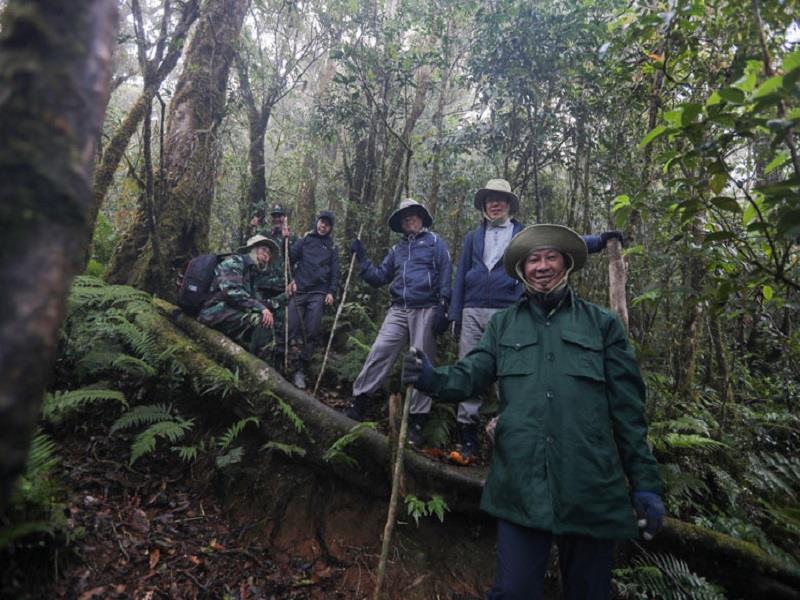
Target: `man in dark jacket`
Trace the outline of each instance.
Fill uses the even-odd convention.
[[[492,315],[499,310],[514,305],[524,293],[524,286],[517,280],[507,275],[502,264],[502,257],[512,238],[523,229],[523,225],[512,217],[519,211],[519,200],[511,190],[510,184],[504,179],[492,179],[474,195],[474,206],[482,215],[481,224],[465,237],[456,273],[448,317],[454,322],[454,332],[459,341],[459,358],[464,357],[480,340]],[[483,401],[479,396],[459,403],[457,411],[457,422],[462,444],[460,451],[452,451],[449,456],[452,462],[467,466],[477,457],[479,412]],[[621,240],[621,233],[612,231],[597,235],[582,236],[590,253],[600,252],[612,236]]]
[[[482,494],[481,508],[498,519],[497,574],[489,598],[542,599],[544,576],[553,539],[559,547],[559,563],[567,599],[610,599],[614,539],[633,538],[641,527],[644,539],[651,539],[661,526],[664,515],[658,466],[647,443],[647,427],[644,414],[645,388],[623,324],[613,312],[578,298],[568,284],[569,274],[585,265],[588,252],[584,241],[573,230],[557,225],[536,225],[526,228],[512,240],[503,258],[505,272],[523,285],[527,293],[513,306],[494,315],[476,348],[454,366],[435,369],[425,354],[414,349],[404,359],[402,381],[441,400],[456,401],[471,396],[496,380],[500,388],[500,408],[490,469]]]
[[[340,269],[338,251],[334,244],[332,232],[335,222],[334,212],[324,210],[319,212],[315,221],[314,228],[293,244],[290,249],[290,262],[293,266],[294,278],[287,289],[290,299],[288,310],[289,341],[300,348],[300,367],[292,374],[292,383],[301,390],[306,388],[305,372],[308,368],[321,332],[323,305],[332,306],[338,285]]]
[[[422,348],[431,355],[435,352],[435,331],[447,329],[446,310],[450,297],[451,261],[446,243],[429,229],[433,221],[426,208],[412,199],[405,199],[387,220],[392,230],[402,234],[403,238],[391,248],[379,266],[372,266],[359,239],[352,242],[351,251],[356,254],[362,279],[376,287],[390,283],[391,305],[364,365],[353,386],[354,401],[347,412],[348,416],[359,421],[364,419],[370,404],[370,395],[378,389],[389,375],[397,356],[410,340],[411,345]],[[410,413],[409,442],[417,446],[423,444],[423,430],[431,405],[430,397],[415,391],[411,401]]]
[[[270,360],[275,343],[274,329],[275,315],[280,310],[282,297],[267,299],[260,296],[257,290],[256,281],[259,276],[267,271],[272,257],[280,252],[274,241],[261,235],[250,237],[245,246],[223,260],[216,266],[211,288],[212,293],[196,319],[202,323],[220,331],[264,360]]]

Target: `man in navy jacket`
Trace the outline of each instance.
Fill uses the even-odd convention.
[[[286,292],[291,298],[288,308],[289,342],[300,348],[299,367],[292,375],[292,383],[301,390],[306,388],[305,374],[310,363],[321,332],[324,306],[332,306],[338,285],[340,270],[338,251],[334,243],[332,233],[335,222],[334,212],[323,210],[318,213],[312,230],[293,243],[290,249],[290,263],[293,267],[293,279]]]
[[[426,208],[412,199],[405,199],[388,219],[389,228],[403,235],[402,239],[390,249],[380,265],[374,266],[367,257],[365,249],[358,239],[351,244],[351,252],[356,254],[362,279],[374,287],[390,284],[391,305],[364,365],[353,386],[354,401],[347,411],[349,417],[360,421],[365,418],[370,404],[370,397],[383,383],[389,375],[400,352],[409,342],[413,347],[423,348],[428,355],[435,355],[435,332],[447,329],[446,311],[450,296],[451,261],[446,242],[430,230],[432,219]],[[409,442],[417,447],[423,443],[422,431],[431,407],[431,398],[415,390],[412,397],[410,411]]]
[[[502,257],[512,238],[523,229],[523,225],[511,217],[519,211],[519,200],[511,190],[510,184],[505,179],[492,179],[474,195],[474,207],[483,214],[481,224],[465,237],[458,264],[448,318],[454,322],[454,332],[459,340],[459,358],[463,358],[480,340],[492,315],[499,310],[513,306],[523,294],[525,288],[520,282],[508,276],[503,267]],[[457,421],[462,444],[461,452],[450,452],[451,461],[464,465],[470,464],[477,456],[479,411],[483,401],[479,398],[471,398],[458,404]],[[607,232],[600,235],[582,236],[590,253],[601,252],[609,238],[621,239],[620,232]]]

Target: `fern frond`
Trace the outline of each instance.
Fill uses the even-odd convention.
[[[337,439],[323,455],[322,457],[324,461],[334,463],[342,463],[348,466],[356,466],[357,462],[345,452],[345,448],[357,440],[366,431],[371,429],[374,430],[376,426],[376,422],[366,421],[357,424],[347,433]]]
[[[170,449],[177,453],[180,459],[184,462],[193,462],[197,460],[200,448],[197,446],[175,446]]]
[[[46,422],[57,423],[85,406],[102,402],[113,401],[127,408],[128,404],[123,393],[115,390],[87,388],[81,388],[76,390],[64,391],[56,391],[52,393],[47,393],[44,399],[42,411],[42,417]]]
[[[287,455],[288,457],[297,456],[303,457],[306,453],[305,449],[299,446],[291,444],[284,444],[279,442],[271,441],[262,446],[260,450],[277,450]]]
[[[230,393],[237,390],[239,386],[239,376],[238,369],[233,372],[225,368],[216,366],[207,370],[199,381],[193,381],[195,388],[200,395],[214,394],[223,399],[227,397]]]
[[[148,378],[153,377],[157,374],[157,370],[149,364],[143,360],[126,354],[120,354],[112,361],[111,366],[134,377],[141,378]]]
[[[685,562],[670,554],[645,553],[634,558],[632,562],[634,568],[630,571],[629,575],[647,596],[667,600],[724,600],[725,596],[720,589],[692,571]]]
[[[26,466],[25,477],[31,480],[37,480],[49,476],[55,466],[60,462],[60,458],[56,454],[56,444],[49,436],[37,430],[32,439],[28,454]]]
[[[294,411],[291,406],[282,399],[282,398],[270,391],[267,391],[267,395],[276,400],[281,411],[290,421],[298,433],[302,432],[305,428],[305,424],[299,416]]]
[[[173,444],[179,442],[194,425],[193,419],[186,420],[178,418],[179,419],[161,421],[153,424],[145,430],[136,436],[131,446],[131,455],[128,464],[133,465],[140,458],[145,455],[151,453],[155,450],[158,438],[165,438]]]
[[[223,450],[228,448],[249,423],[257,426],[261,423],[257,416],[249,416],[238,421],[231,425],[221,437],[218,443],[218,447]]]
[[[143,425],[172,420],[174,417],[172,413],[172,406],[164,404],[150,404],[137,406],[120,416],[111,427],[110,432],[113,433],[120,430]]]
[[[787,497],[797,499],[797,491],[800,487],[800,457],[790,456],[778,453],[757,452],[749,455],[749,463],[745,478],[753,487],[773,497]]]
[[[667,434],[664,438],[667,445],[672,448],[682,448],[698,450],[707,450],[728,447],[725,443],[701,435],[693,434],[685,434],[672,432]]]

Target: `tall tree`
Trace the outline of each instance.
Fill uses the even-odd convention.
[[[0,171],[0,299],[0,362],[4,374],[0,380],[0,512],[6,503],[12,481],[25,465],[28,443],[53,362],[55,344],[71,280],[82,267],[93,224],[90,214],[90,183],[94,165],[96,145],[110,91],[110,63],[117,24],[117,8],[115,0],[10,0],[3,12],[0,41]]]
[[[116,249],[107,273],[108,281],[131,284],[170,299],[174,294],[174,282],[179,268],[191,258],[207,248],[211,204],[215,185],[218,147],[216,133],[224,115],[228,76],[235,57],[237,42],[249,0],[210,0],[206,5],[194,36],[189,46],[183,71],[178,82],[169,112],[163,162],[158,175],[159,182],[151,215],[144,203],[140,203],[134,222]]]

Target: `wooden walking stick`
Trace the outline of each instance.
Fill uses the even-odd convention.
[[[393,470],[392,486],[386,522],[384,528],[382,546],[375,589],[372,600],[380,600],[382,596],[382,589],[385,578],[391,539],[396,518],[399,493],[403,472],[404,447],[406,442],[410,407],[413,390],[413,385],[407,385],[403,404],[402,415]]]
[[[288,297],[284,319],[284,376],[288,378],[288,371],[289,325],[289,310],[288,306],[289,302]],[[288,289],[289,277],[289,237],[284,234],[284,290]],[[285,234],[286,229],[288,226],[288,216],[286,216],[282,229],[282,233]]]
[[[628,329],[628,313],[626,295],[626,267],[622,254],[621,245],[618,239],[609,239],[606,246],[609,266],[609,299],[610,307],[618,314],[626,329]]]
[[[334,318],[320,370],[313,390],[312,395],[316,396],[325,370],[335,332],[337,324],[344,306],[355,262],[356,256],[354,252],[351,256],[348,274],[344,286],[341,299]],[[360,240],[363,229],[363,224],[362,222],[356,238]]]

